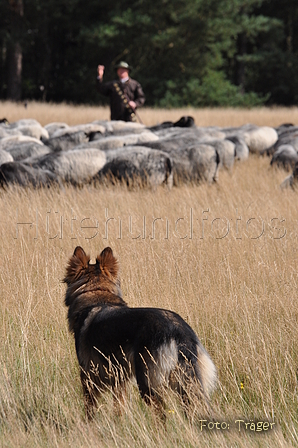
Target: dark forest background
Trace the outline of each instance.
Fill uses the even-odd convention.
[[[105,81],[115,78],[114,65],[122,59],[133,66],[132,76],[140,81],[146,94],[148,106],[177,107],[190,105],[196,107],[217,106],[294,105],[298,104],[298,0],[292,0],[75,0],[0,0],[0,99],[25,100],[35,99],[44,101],[101,104],[105,101],[95,90],[96,66],[103,63],[106,67]]]

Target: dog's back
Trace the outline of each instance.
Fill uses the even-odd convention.
[[[198,380],[201,387],[201,392],[205,397],[209,396],[213,389],[216,381],[216,370],[208,354],[189,325],[178,315],[170,311],[152,308],[131,308],[119,305],[104,305],[102,306],[94,306],[89,312],[81,329],[77,350],[80,365],[86,371],[90,371],[93,366],[97,366],[96,376],[92,375],[92,380],[100,386],[104,384],[115,385],[115,381],[121,382],[119,375],[124,378],[135,374],[141,395],[145,397],[154,395],[163,384],[169,384],[176,389],[182,390],[183,384],[192,379]]]

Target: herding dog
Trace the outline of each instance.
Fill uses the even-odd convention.
[[[64,281],[67,285],[65,303],[68,308],[69,330],[74,333],[76,350],[81,372],[81,377],[87,414],[91,418],[98,394],[107,387],[111,387],[116,393],[129,377],[135,377],[142,397],[149,403],[154,402],[159,408],[163,408],[162,398],[160,393],[163,385],[169,385],[181,395],[184,403],[188,402],[186,386],[190,384],[194,386],[197,393],[207,399],[216,382],[216,369],[208,354],[189,325],[177,314],[171,311],[155,308],[129,308],[122,298],[118,273],[119,269],[117,260],[113,255],[111,248],[107,247],[97,256],[95,264],[90,264],[90,258],[79,245],[69,261]]]

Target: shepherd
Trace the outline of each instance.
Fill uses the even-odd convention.
[[[110,98],[111,120],[122,120],[128,122],[137,120],[141,121],[137,113],[137,108],[143,106],[145,100],[145,96],[140,83],[133,79],[129,76],[131,68],[128,63],[121,61],[116,67],[118,78],[118,80],[103,83],[103,78],[105,66],[101,65],[98,65],[97,70],[97,88],[100,93]]]

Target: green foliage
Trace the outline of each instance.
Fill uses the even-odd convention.
[[[201,82],[194,78],[187,82],[185,86],[181,89],[172,81],[167,82],[167,89],[164,97],[160,100],[159,105],[162,107],[171,107],[175,108],[184,106],[205,107],[209,106],[214,107],[218,106],[225,107],[252,107],[262,105],[269,97],[263,97],[253,92],[242,94],[239,88],[226,79],[224,73],[210,70],[203,78]]]

